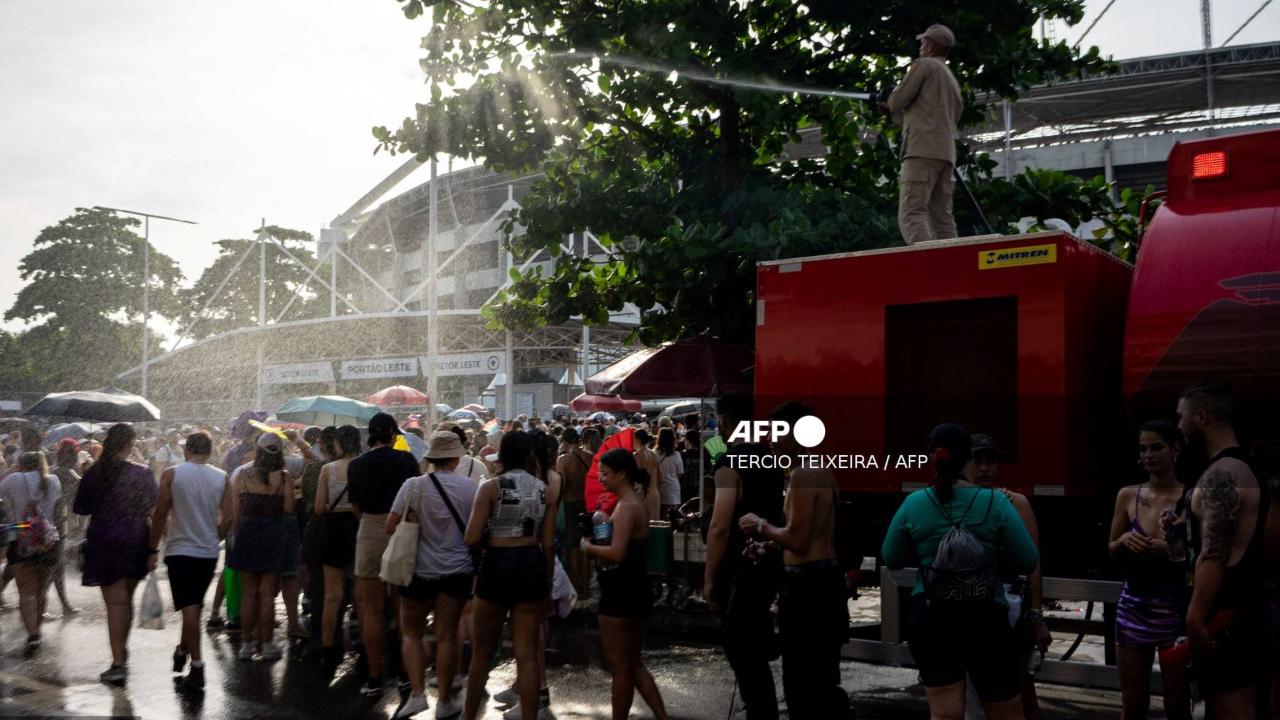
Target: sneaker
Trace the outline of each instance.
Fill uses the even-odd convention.
[[[406,700],[395,713],[392,717],[392,720],[401,720],[412,716],[427,709],[429,706],[427,698],[425,694],[410,694]]]
[[[206,628],[209,630],[218,630],[224,628],[224,620],[220,615],[211,615],[206,624]]]
[[[436,707],[435,717],[439,720],[455,717],[461,714],[464,708],[462,703],[456,695],[447,702],[439,701]]]
[[[32,635],[26,640],[24,648],[24,657],[29,658],[35,655],[40,647],[42,641],[40,635]]]
[[[384,693],[383,682],[380,678],[370,678],[360,689],[360,694],[367,697],[379,697]]]
[[[108,670],[100,674],[100,682],[123,687],[127,679],[127,671],[125,667],[112,664]]]
[[[402,677],[397,681],[397,689],[402,698],[406,697],[412,693],[412,685],[408,678]]]
[[[261,659],[265,661],[272,661],[280,659],[282,657],[283,653],[280,647],[273,642],[269,641],[263,644],[261,652]]]
[[[179,689],[186,691],[203,691],[205,683],[204,671],[204,667],[193,664],[187,674],[179,680]]]
[[[521,708],[518,703],[504,711],[503,716],[503,720],[522,720]],[[541,697],[537,713],[537,720],[550,720],[549,709],[549,704],[544,704]]]
[[[519,695],[516,688],[513,686],[496,693],[492,699],[495,704],[502,706],[518,705],[519,701]]]
[[[178,674],[182,672],[188,659],[188,654],[184,648],[180,645],[176,647],[173,656],[173,667],[172,672]]]
[[[254,655],[254,648],[252,643],[247,642],[242,644],[237,654],[237,658],[241,661],[249,661],[253,659]]]

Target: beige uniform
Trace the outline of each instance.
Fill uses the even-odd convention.
[[[955,160],[955,132],[963,104],[958,83],[943,60],[935,57],[925,57],[914,61],[902,83],[894,89],[886,103],[903,129],[901,148],[902,165],[900,177],[899,224],[904,241],[909,245],[934,239],[953,238],[957,235],[952,211],[953,171]]]

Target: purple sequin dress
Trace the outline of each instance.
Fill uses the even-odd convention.
[[[133,463],[118,463],[115,477],[108,481],[103,478],[100,463],[90,468],[83,477],[74,501],[73,510],[76,514],[90,516],[86,537],[82,583],[86,586],[108,586],[123,578],[140,579],[147,574],[150,513],[157,501],[158,489],[154,472],[144,465]]]
[[[1163,559],[1136,560],[1127,570],[1125,580],[1116,609],[1116,627],[1117,645],[1128,648],[1163,648],[1171,646],[1182,636],[1186,634],[1184,622],[1188,599],[1186,589],[1186,566]],[[1146,538],[1147,534],[1138,521],[1138,508],[1139,493],[1135,494],[1134,517],[1130,523],[1130,530]]]

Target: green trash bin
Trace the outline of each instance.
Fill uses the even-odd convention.
[[[673,530],[670,522],[662,521],[651,521],[646,544],[646,561],[648,572],[654,575],[669,575],[674,571]]]

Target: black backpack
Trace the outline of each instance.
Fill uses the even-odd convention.
[[[939,544],[931,567],[925,571],[925,592],[928,599],[952,603],[974,603],[995,601],[1000,584],[994,554],[976,536],[963,525],[964,520],[980,493],[976,491],[959,519],[954,521],[946,509],[930,491],[926,490],[926,495],[933,501],[939,512],[952,527],[945,534]],[[995,489],[989,489],[990,500],[984,522],[990,514],[994,501]]]

